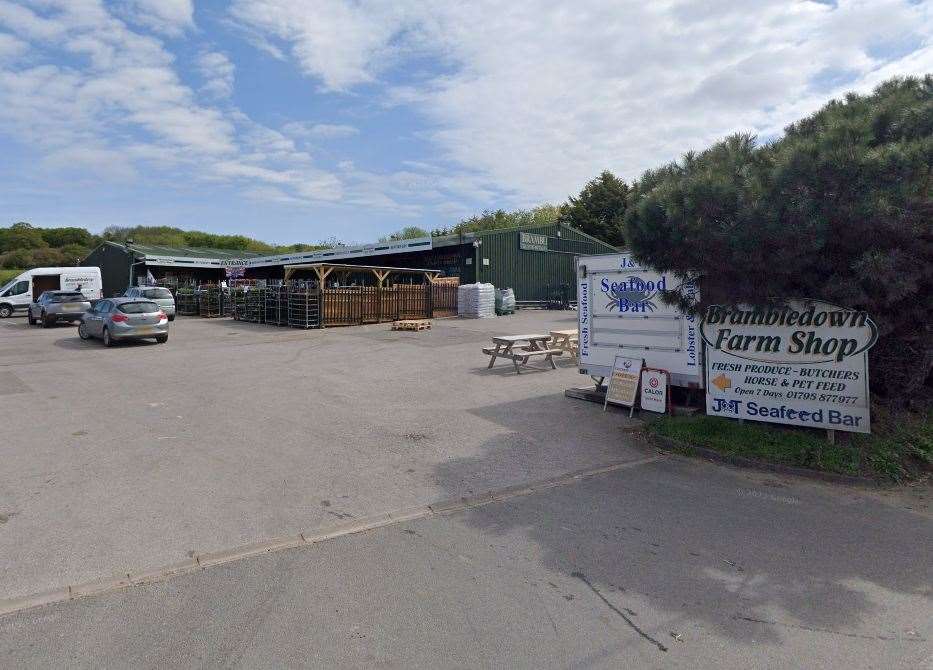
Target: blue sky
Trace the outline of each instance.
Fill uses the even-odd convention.
[[[168,225],[252,236],[279,243],[337,238],[363,242],[405,226],[442,227],[484,209],[528,207],[541,202],[560,202],[604,168],[628,178],[741,129],[772,138],[788,123],[848,90],[866,91],[889,76],[933,72],[933,20],[930,3],[905,0],[842,0],[832,3],[773,0],[712,2],[585,0],[564,4],[533,0],[516,3],[403,0],[388,2],[257,0],[114,0],[0,0],[0,224],[26,220],[42,226],[79,225],[98,232],[107,225]]]

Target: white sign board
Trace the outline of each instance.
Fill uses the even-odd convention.
[[[870,426],[867,352],[877,338],[877,327],[865,313],[813,300],[787,300],[780,306],[765,308],[711,306],[705,312],[701,332],[706,346],[707,414],[833,430],[868,433]]]
[[[644,360],[618,355],[615,357],[614,364],[609,379],[604,406],[611,403],[628,407],[634,407],[636,401],[640,375]]]
[[[519,232],[519,245],[520,249],[525,250],[544,252],[548,251],[548,239],[546,235],[524,232]]]
[[[641,374],[641,389],[640,406],[644,410],[660,413],[666,413],[667,407],[668,375],[662,370],[648,369],[644,369]]]
[[[660,273],[639,264],[628,254],[606,254],[579,257],[577,264],[577,287],[579,330],[579,368],[581,373],[608,378],[616,354],[644,358],[646,366],[669,370],[672,385],[701,387],[703,378],[699,318],[682,312],[676,306],[667,304],[660,298],[663,291],[678,292],[689,299],[699,299],[699,294],[695,285],[671,273]]]

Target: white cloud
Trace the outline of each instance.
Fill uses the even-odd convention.
[[[28,49],[28,44],[12,35],[5,33],[0,33],[0,60],[14,58],[23,55]]]
[[[397,13],[389,4],[379,6],[352,2],[330,2],[296,3],[289,0],[265,0],[258,2],[247,0],[234,3],[231,10],[233,16],[239,22],[289,44],[295,57],[307,70],[318,73],[325,87],[334,90],[344,90],[351,86],[373,80],[376,63],[384,67],[394,50],[390,42],[403,15],[400,9]]]
[[[134,22],[170,36],[177,36],[194,25],[193,17],[194,9],[192,0],[125,0],[124,5],[126,18]]]
[[[175,69],[174,58],[159,39],[136,32],[111,14],[96,0],[43,0],[42,15],[25,6],[0,0],[0,24],[30,41],[0,39],[0,53],[21,54],[24,45],[32,53],[28,62],[0,66],[0,132],[37,151],[40,166],[72,177],[81,172],[119,181],[132,180],[140,174],[139,166],[168,171],[181,186],[191,177],[199,180],[246,185],[251,199],[266,194],[277,203],[304,204],[336,201],[343,195],[343,183],[337,176],[314,166],[310,154],[297,148],[292,138],[258,123],[234,107],[219,108],[200,103],[197,93],[182,82]],[[226,55],[219,52],[203,52],[194,64],[206,81],[200,92],[209,99],[226,98],[232,91],[235,66]],[[58,53],[86,57],[87,67],[61,65]],[[176,17],[175,25],[185,26],[184,13],[163,14],[163,18]],[[158,3],[136,3],[132,7],[139,12]]]
[[[213,98],[226,98],[233,94],[235,66],[226,55],[220,52],[205,52],[198,57],[198,68],[205,82],[201,90]]]
[[[429,136],[447,158],[464,167],[466,178],[448,170],[451,183],[481,197],[493,182],[518,205],[564,198],[605,167],[629,178],[741,129],[769,136],[847,90],[868,90],[884,76],[930,72],[930,51],[933,40],[932,4],[905,0],[840,0],[833,5],[810,0],[698,3],[688,0],[655,1],[580,0],[572,5],[536,0],[507,4],[491,0],[464,3],[412,0],[377,5],[346,0],[323,3],[294,3],[283,0],[234,0],[231,12],[236,21],[288,50],[302,69],[325,89],[351,91],[362,84],[382,86],[385,105],[410,105],[433,124]],[[423,75],[399,67],[411,53],[441,63],[443,74]],[[899,55],[906,45],[919,45],[911,54]]]

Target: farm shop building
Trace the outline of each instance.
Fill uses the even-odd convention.
[[[591,255],[616,252],[614,247],[567,225],[555,225],[515,228],[342,247],[316,251],[266,255],[211,249],[174,249],[130,244],[104,243],[86,259],[86,264],[101,266],[105,296],[123,292],[130,282],[137,284],[150,278],[160,281],[184,283],[208,283],[224,280],[227,267],[241,261],[246,279],[284,279],[286,266],[295,264],[330,263],[439,270],[446,276],[459,278],[461,283],[483,282],[514,289],[517,301],[531,303],[542,302],[560,295],[569,300],[576,300],[574,258],[579,255]]]
[[[104,242],[90,253],[83,261],[87,266],[96,266],[101,268],[104,297],[120,296],[131,285],[145,284],[151,281],[184,284],[217,283],[226,278],[226,266],[241,259],[248,261],[261,255],[256,253],[205,248],[180,248],[128,243]]]

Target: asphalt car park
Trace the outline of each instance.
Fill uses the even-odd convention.
[[[563,389],[586,382],[571,360],[557,358],[557,369],[488,368],[482,350],[493,334],[571,329],[575,314],[531,311],[489,320],[436,319],[430,331],[391,331],[388,325],[305,331],[217,319],[178,318],[167,343],[129,342],[110,348],[80,340],[74,327],[30,328],[23,319],[0,320],[0,550],[0,657],[21,666],[38,657],[51,667],[131,665],[430,667],[441,665],[532,667],[801,667],[926,667],[929,663],[929,512],[922,493],[878,493],[726,468],[660,453],[642,440],[626,412],[564,397]]]
[[[510,367],[485,368],[489,359],[480,352],[492,333],[573,327],[575,313],[529,311],[512,317],[480,320],[440,319],[426,332],[392,332],[389,324],[305,331],[217,319],[177,318],[167,343],[127,342],[106,350],[97,340],[81,341],[75,327],[30,328],[22,318],[0,320],[0,397],[3,403],[0,484],[0,512],[8,518],[0,533],[0,553],[19,557],[0,574],[0,598],[189,557],[189,552],[214,550],[450,496],[482,491],[644,454],[622,434],[626,420],[597,406],[566,400],[563,389],[586,382],[571,360],[558,360],[557,368],[516,375]]]

